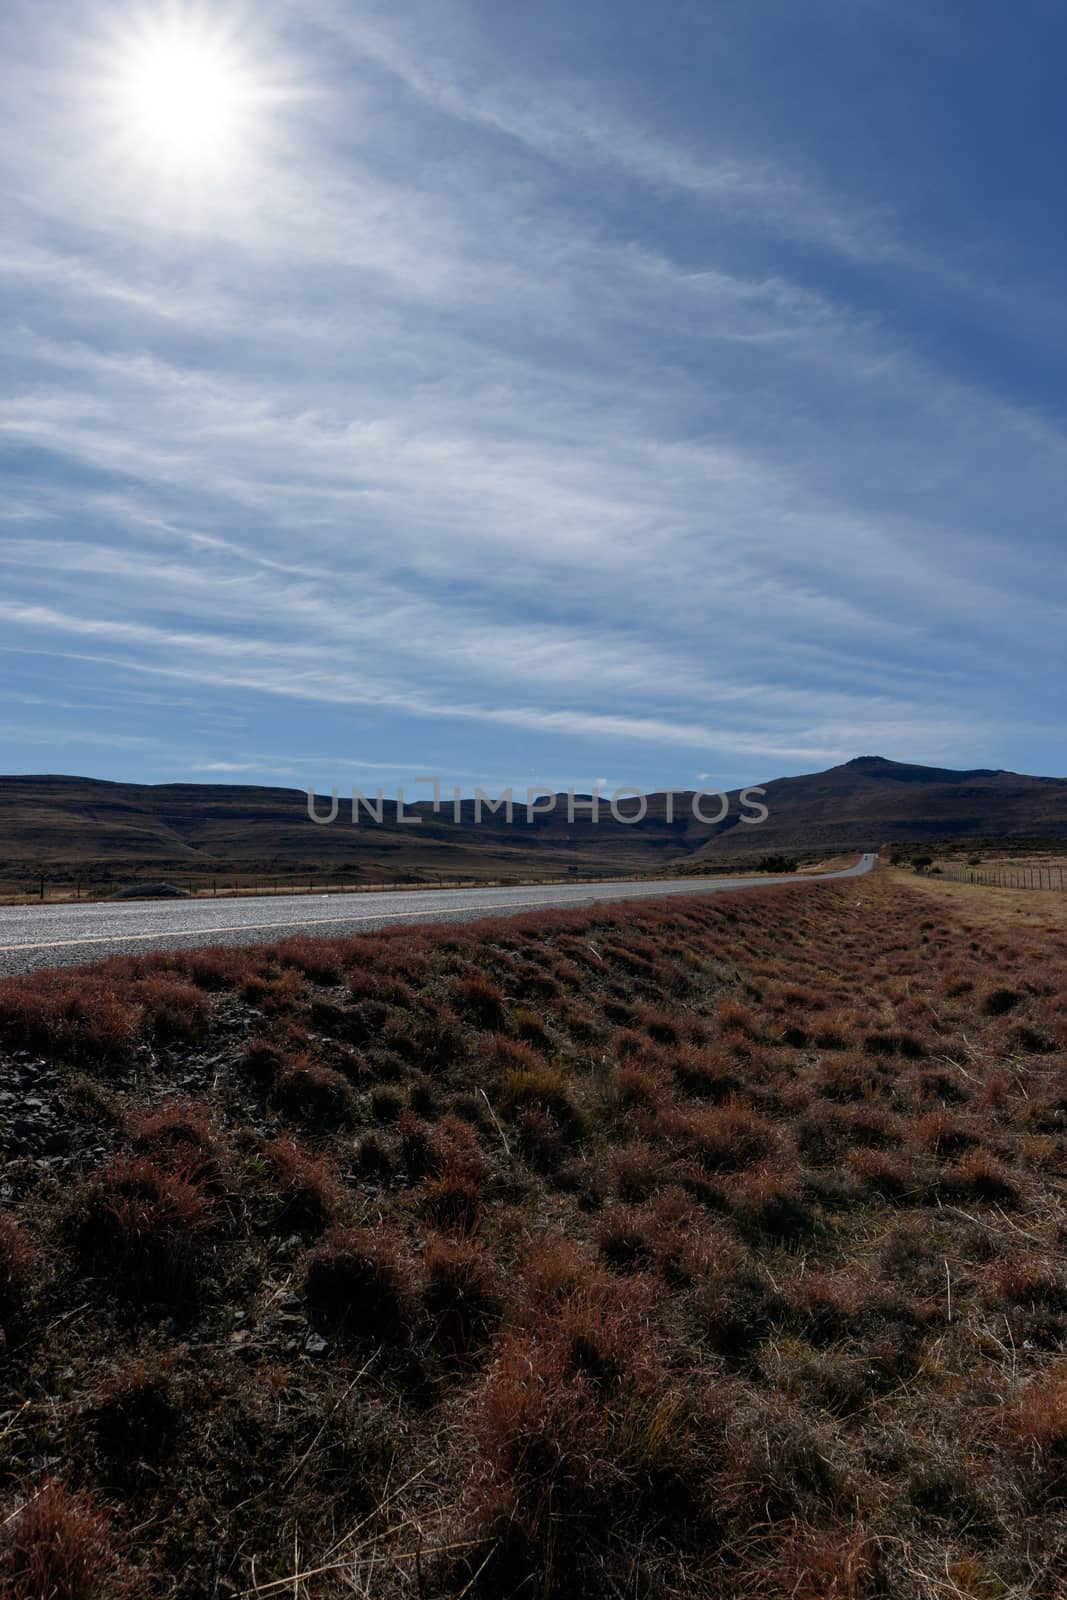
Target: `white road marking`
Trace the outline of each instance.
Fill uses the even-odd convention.
[[[550,910],[571,905],[612,903],[674,896],[684,892],[711,893],[802,882],[814,882],[864,875],[872,858],[864,855],[854,868],[802,878],[678,879],[644,885],[627,879],[578,889],[569,895],[554,884],[549,894],[532,900],[497,900],[481,904],[457,904],[453,901],[441,905],[405,910],[391,909],[326,917],[298,917],[290,919],[178,928],[174,926],[147,932],[113,931],[106,934],[0,945],[0,956],[101,945],[126,945],[133,942],[197,940],[201,947],[210,946],[214,936],[232,933],[369,923],[389,925],[405,919],[434,917],[448,921],[455,914],[534,909]],[[610,891],[616,889],[623,891],[615,896]]]

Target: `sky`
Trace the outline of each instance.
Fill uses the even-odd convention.
[[[722,787],[826,767],[858,755],[1062,775],[1065,585],[1065,158],[1067,13],[1060,0],[688,0],[538,0],[300,0],[252,5],[5,0],[0,28],[0,771],[73,773],[129,781],[394,786],[432,773],[455,785]]]

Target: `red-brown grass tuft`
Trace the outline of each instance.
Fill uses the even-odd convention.
[[[738,1092],[742,1086],[735,1062],[726,1060],[714,1052],[686,1047],[679,1052],[674,1063],[675,1079],[683,1092],[696,1098],[718,1103],[727,1100]]]
[[[1053,1263],[1031,1254],[993,1262],[988,1268],[986,1295],[989,1304],[1042,1308],[1057,1311],[1067,1310],[1067,1275]]]
[[[616,1102],[623,1111],[638,1108],[655,1111],[662,1103],[666,1094],[662,1082],[652,1071],[633,1065],[623,1065],[616,1070],[611,1081]]]
[[[272,1174],[272,1192],[276,1202],[274,1225],[280,1233],[298,1233],[305,1238],[318,1236],[336,1223],[342,1199],[340,1186],[335,1174],[327,1162],[306,1148],[290,1135],[283,1135],[267,1145],[265,1152]]]
[[[151,977],[142,980],[137,986],[136,993],[142,1007],[146,1025],[159,1039],[173,1041],[189,1041],[200,1037],[205,1031],[210,1015],[210,1007],[202,992],[192,984],[174,981],[163,977]]]
[[[423,1257],[424,1284],[423,1304],[431,1320],[435,1340],[444,1354],[453,1359],[467,1360],[488,1342],[498,1322],[502,1305],[502,1297],[490,1256],[484,1248],[468,1239],[437,1239],[429,1243]]]
[[[987,1016],[1004,1016],[1022,1003],[1025,997],[1019,990],[1001,986],[987,991],[981,998],[980,1009]]]
[[[25,1308],[33,1269],[34,1253],[28,1239],[11,1218],[0,1214],[0,1352],[6,1337],[11,1338],[20,1324]]]
[[[1005,1166],[984,1148],[969,1149],[954,1165],[943,1169],[941,1185],[948,1195],[966,1200],[993,1202],[1005,1207],[1019,1204],[1021,1194],[1019,1185]]]
[[[281,1017],[296,1011],[307,998],[307,985],[297,971],[290,969],[279,972],[267,972],[250,975],[242,987],[242,998],[260,1010],[269,1018]]]
[[[350,1127],[356,1121],[357,1105],[355,1093],[345,1076],[334,1069],[309,1062],[298,1062],[284,1069],[278,1078],[274,1095],[275,1104],[283,1114],[309,1127],[323,1130]]]
[[[797,1600],[866,1600],[885,1593],[877,1541],[861,1529],[829,1533],[800,1529],[790,1534],[771,1554],[766,1564],[766,1594]]]
[[[911,1131],[916,1141],[939,1159],[948,1159],[973,1146],[977,1141],[976,1133],[946,1110],[942,1108],[924,1113],[914,1118],[911,1124]]]
[[[817,1225],[815,1216],[804,1196],[803,1184],[797,1170],[761,1168],[740,1174],[730,1185],[730,1198],[733,1212],[745,1230],[782,1244],[793,1245],[815,1232]]]
[[[91,1419],[98,1449],[108,1481],[125,1491],[135,1493],[144,1485],[145,1469],[156,1470],[169,1458],[182,1427],[183,1417],[171,1383],[171,1360],[143,1357],[109,1375]]]
[[[498,985],[481,973],[476,973],[460,981],[457,992],[456,1005],[458,1011],[472,1020],[479,1026],[488,1029],[501,1029],[505,1018],[505,999],[503,991]]]
[[[1000,1409],[999,1431],[1006,1441],[1023,1450],[1027,1456],[1034,1489],[1044,1499],[1059,1504],[1067,1499],[1067,1375],[1060,1369],[1027,1386]]]
[[[662,1123],[662,1131],[669,1140],[690,1151],[706,1171],[713,1173],[734,1171],[766,1161],[775,1151],[776,1132],[767,1120],[741,1102],[734,1100],[722,1106],[678,1115]]]
[[[115,1576],[115,1563],[109,1540],[107,1520],[86,1498],[74,1495],[56,1480],[48,1480],[42,1486],[25,1488],[23,1505],[9,1519],[0,1546],[0,1592],[6,1600],[109,1600],[121,1591]]]
[[[172,1166],[187,1180],[219,1193],[225,1186],[225,1161],[218,1128],[199,1105],[183,1101],[175,1101],[156,1108],[142,1108],[129,1113],[127,1124],[135,1149],[150,1156],[162,1164]]]
[[[390,1348],[405,1341],[411,1321],[410,1267],[403,1241],[395,1231],[381,1227],[352,1229],[334,1232],[308,1256],[304,1266],[303,1286],[310,1320],[315,1328],[329,1337],[370,1341]]]
[[[31,980],[12,980],[0,986],[0,1034],[10,1045],[41,1053],[47,1052],[75,1062],[101,1062],[126,1058],[136,1038],[141,1019],[141,1010],[131,986],[123,988],[100,976],[57,972],[36,976]]]
[[[70,1209],[68,1224],[77,1261],[83,1271],[100,1280],[103,1289],[142,1307],[156,1305],[176,1313],[192,1313],[201,1289],[203,1241],[212,1223],[212,1208],[202,1189],[175,1166],[142,1157],[112,1161],[90,1180]]]

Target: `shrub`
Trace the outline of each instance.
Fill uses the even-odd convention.
[[[404,1341],[410,1324],[410,1288],[406,1253],[399,1235],[383,1227],[374,1229],[358,1228],[333,1233],[306,1259],[303,1284],[310,1320],[317,1330],[332,1337],[373,1341],[392,1346]]]
[[[106,1518],[86,1499],[72,1494],[56,1481],[50,1479],[37,1488],[26,1487],[24,1505],[7,1523],[0,1554],[0,1575],[4,1600],[111,1600],[117,1591],[113,1583],[114,1562],[108,1538]]]

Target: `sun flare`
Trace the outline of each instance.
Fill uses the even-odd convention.
[[[246,67],[225,37],[214,36],[207,28],[172,18],[124,42],[114,74],[114,110],[129,141],[134,145],[140,158],[156,167],[192,171],[226,167],[239,151],[247,126],[253,94]]]

